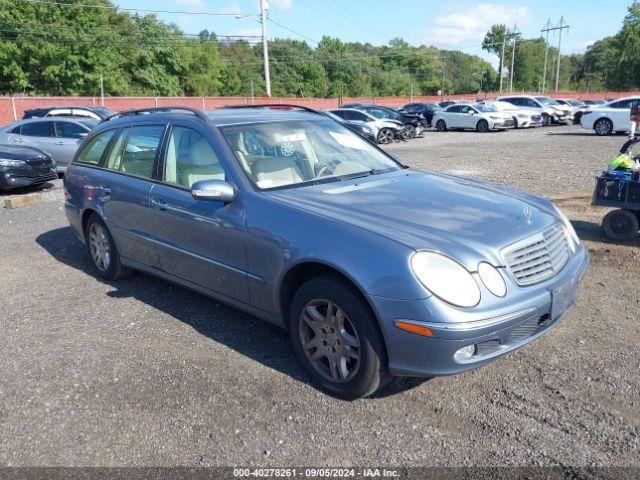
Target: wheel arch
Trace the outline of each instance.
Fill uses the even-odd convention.
[[[384,330],[380,324],[381,320],[362,287],[354,278],[334,265],[314,259],[312,260],[303,260],[291,265],[289,269],[283,275],[279,284],[278,293],[278,305],[280,309],[282,318],[286,325],[289,320],[289,308],[296,292],[305,282],[315,277],[332,274],[338,277],[354,288],[362,297],[365,304],[376,320],[375,328],[377,329],[382,339],[385,352],[385,361],[388,366],[388,349],[386,336]]]
[[[601,116],[594,121],[592,125],[592,128],[595,132],[596,124],[602,120],[604,120],[608,121],[611,125],[612,129],[611,128],[611,133],[615,133],[615,124],[613,120],[609,117],[605,116]]]

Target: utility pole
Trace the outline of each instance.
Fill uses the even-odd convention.
[[[411,82],[410,85],[410,100],[408,101],[413,102],[413,82]]]
[[[271,92],[270,71],[269,66],[268,43],[266,24],[269,5],[268,4],[268,0],[260,0],[261,12],[262,35],[263,49],[264,74],[265,80],[265,92],[267,97],[271,97]]]
[[[544,93],[546,78],[547,60],[549,47],[549,43],[548,39],[550,31],[559,31],[558,56],[556,68],[555,83],[555,91],[558,92],[559,88],[559,81],[561,58],[561,49],[562,33],[564,29],[569,29],[569,25],[564,25],[564,18],[562,15],[559,26],[555,27],[551,27],[550,21],[549,19],[547,23],[546,28],[542,29],[541,32],[546,32],[546,47],[545,60],[543,74],[543,84],[542,89]]]
[[[513,89],[513,84],[515,65],[515,52],[517,39],[520,34],[517,30],[517,25],[514,24],[514,30],[512,34],[513,38],[512,52],[511,56],[510,75],[510,80],[509,93],[512,93]]]
[[[104,106],[104,92],[103,75],[101,70],[100,77],[100,90],[101,102],[101,106]]]
[[[501,95],[503,88],[503,76],[504,60],[505,48],[507,36],[506,32],[506,28],[505,26],[505,31],[503,35],[501,50],[500,62],[499,75],[499,92]]]
[[[444,100],[445,84],[445,68],[446,56],[443,55],[441,58],[442,60],[442,77],[441,90],[441,94],[442,100]]]
[[[564,28],[568,29],[569,27],[568,25],[564,25],[564,18],[565,17],[561,16],[560,24],[558,28],[559,29],[559,33],[558,54],[557,67],[555,83],[555,92],[559,92],[559,78],[560,74],[561,56],[561,49],[562,33]]]
[[[549,32],[551,28],[551,23],[549,18],[546,25],[545,24],[545,29],[541,30],[541,32],[546,32],[546,36],[545,45],[546,43],[545,54],[543,72],[541,93],[544,93],[545,89],[547,70],[548,57],[549,45]]]

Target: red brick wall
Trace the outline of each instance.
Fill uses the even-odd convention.
[[[304,98],[226,97],[105,97],[103,105],[117,111],[158,106],[186,106],[205,109],[212,109],[227,105],[250,104],[281,103],[296,104],[318,109],[338,108],[338,99]],[[0,97],[0,125],[4,125],[22,117],[24,109],[49,106],[84,105],[100,105],[100,99],[95,97]],[[433,96],[403,97],[376,97],[344,98],[343,103],[360,102],[371,102],[391,106],[401,106],[412,101],[438,101],[441,97]],[[580,94],[573,92],[561,92],[550,96],[560,98],[564,97],[582,99],[604,99],[631,96],[634,92],[612,92],[588,94]],[[485,96],[477,94],[466,94],[464,95],[446,95],[445,99],[467,99],[471,100]],[[487,94],[491,98],[497,94]]]

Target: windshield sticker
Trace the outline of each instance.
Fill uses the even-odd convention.
[[[366,144],[354,135],[350,135],[331,131],[329,133],[341,146],[361,150],[366,150]]]
[[[298,131],[288,134],[284,134],[275,133],[274,138],[278,143],[293,142],[297,142],[304,141],[307,139],[306,135],[304,131]]]
[[[264,179],[256,182],[258,187],[261,188],[267,188],[272,187],[274,183],[272,179]]]

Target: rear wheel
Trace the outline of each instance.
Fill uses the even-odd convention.
[[[483,120],[478,121],[476,127],[477,132],[484,133],[488,132],[489,130],[489,125],[487,121],[488,120],[481,119]]]
[[[97,214],[93,213],[88,219],[85,230],[85,241],[94,266],[97,270],[98,275],[109,280],[118,280],[126,276],[130,271],[122,265],[120,259],[115,243],[108,229],[102,220]]]
[[[437,131],[442,132],[446,132],[447,130],[446,122],[443,120],[438,120],[436,123],[436,127]]]
[[[336,396],[346,399],[352,400],[370,395],[386,382],[389,377],[386,364],[386,354],[381,335],[377,327],[377,321],[361,294],[345,281],[335,275],[325,275],[310,280],[303,284],[295,295],[291,305],[289,319],[289,330],[295,353],[308,375],[317,383]]]
[[[627,241],[633,239],[637,234],[639,229],[638,216],[632,212],[625,210],[619,209],[610,212],[603,218],[602,226],[605,233],[610,239],[618,241]]]
[[[609,135],[613,133],[613,122],[609,119],[605,118],[601,118],[594,123],[594,130],[597,136],[605,136]]]
[[[388,128],[384,128],[379,131],[377,139],[378,143],[383,144],[388,144],[393,142],[395,135],[394,131],[392,129]]]

